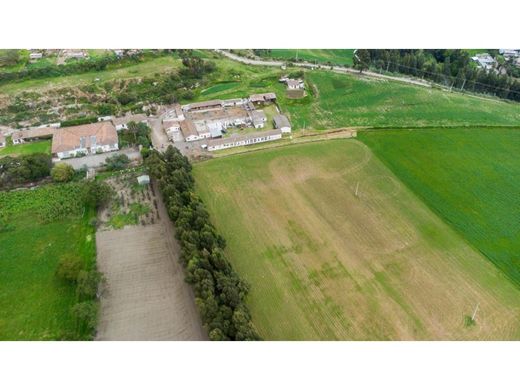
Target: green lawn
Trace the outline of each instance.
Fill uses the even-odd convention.
[[[0,234],[0,340],[50,340],[74,338],[75,324],[71,314],[71,308],[77,301],[74,287],[62,282],[54,276],[58,262],[62,256],[71,255],[78,256],[84,260],[86,268],[93,267],[95,256],[95,229],[88,224],[94,213],[85,209],[79,201],[79,190],[76,183],[67,185],[49,185],[30,191],[0,192],[0,224],[4,227]]]
[[[15,145],[8,141],[8,145],[4,148],[0,148],[0,156],[10,155],[14,156],[39,153],[51,154],[51,140],[46,140],[26,143],[22,144]]]
[[[196,181],[196,189],[205,203],[216,227],[227,241],[226,254],[236,270],[251,286],[247,302],[260,335],[266,340],[432,340],[497,339],[516,340],[520,338],[520,291],[478,251],[473,248],[418,198],[361,142],[354,140],[335,140],[289,146],[215,159],[195,164],[193,171]],[[481,309],[476,326],[467,326],[466,317],[471,314],[477,301]]]
[[[271,58],[287,60],[291,60],[296,58],[310,62],[323,63],[331,63],[335,65],[346,65],[351,66],[353,63],[353,55],[354,49],[272,49],[270,56]]]
[[[520,286],[520,208],[519,204],[520,184],[520,129],[440,129],[436,130],[407,131],[403,130],[390,131],[360,132],[358,138],[368,145],[379,158],[383,160],[399,178],[421,198],[426,204],[451,225],[470,243],[487,257]]]

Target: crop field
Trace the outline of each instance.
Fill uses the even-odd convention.
[[[0,156],[4,156],[8,155],[12,156],[16,156],[28,154],[41,153],[50,154],[51,150],[51,140],[43,140],[45,141],[30,142],[22,144],[16,145],[12,144],[8,144],[6,147],[0,148]]]
[[[263,338],[270,340],[409,340],[520,339],[520,290],[489,261],[424,204],[361,142],[354,140],[335,140],[296,145],[232,156],[196,164],[194,168],[197,190],[206,204],[218,230],[226,239],[228,256],[236,270],[251,286],[248,302],[255,324]],[[470,321],[477,302],[481,305],[475,322]]]
[[[346,65],[351,66],[353,63],[353,55],[354,49],[272,49],[269,57],[276,59],[288,60],[292,60],[296,58],[310,62],[323,63],[330,63],[336,65]]]
[[[33,190],[0,193],[0,340],[45,340],[70,339],[75,330],[75,323],[71,315],[71,308],[77,301],[75,290],[72,286],[57,279],[55,275],[58,262],[63,256],[71,255],[78,256],[84,260],[87,268],[93,265],[95,249],[94,229],[88,224],[93,213],[85,209],[79,200],[79,187],[75,184],[67,185],[49,185]]]
[[[406,131],[402,130],[388,131],[362,132],[358,135],[387,166],[432,209],[452,226],[456,230],[474,247],[484,254],[520,287],[520,211],[518,194],[520,194],[520,129],[438,129],[436,130]]]

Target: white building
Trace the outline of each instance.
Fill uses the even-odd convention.
[[[40,52],[31,52],[29,55],[30,60],[32,60],[41,59],[43,56],[44,55]]]
[[[272,130],[252,133],[244,135],[227,137],[228,138],[214,139],[208,141],[207,148],[209,151],[213,151],[225,149],[234,147],[245,146],[260,143],[272,141],[282,138],[282,132],[278,129]]]
[[[279,114],[279,115],[274,116],[273,120],[275,128],[280,129],[282,133],[290,133],[291,131],[291,126],[289,121],[288,118],[284,115]]]
[[[111,122],[98,122],[96,123],[57,129],[53,132],[52,149],[52,154],[55,159],[60,160],[66,158],[75,157],[79,155],[84,155],[115,151],[119,149],[118,144],[118,137],[117,132],[114,126]]]
[[[488,70],[492,69],[496,66],[497,62],[494,58],[487,53],[479,53],[481,54],[477,54],[473,57],[471,57],[472,60],[476,62],[479,68],[482,68]]]
[[[286,81],[287,87],[287,89],[292,90],[304,89],[304,84],[303,80],[299,79],[287,79]]]

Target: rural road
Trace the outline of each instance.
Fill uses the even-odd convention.
[[[230,59],[251,65],[263,66],[280,67],[286,63],[285,61],[250,59],[240,56],[221,49],[215,49],[216,52],[229,58]],[[401,82],[430,88],[431,84],[427,82],[404,77],[397,77],[385,75],[369,71],[364,71],[361,75],[371,77]],[[356,70],[349,68],[334,66],[330,67],[326,65],[319,65],[306,62],[293,63],[294,66],[312,69],[320,68],[331,69],[333,72],[345,74],[349,73],[351,74],[360,75],[360,72]]]

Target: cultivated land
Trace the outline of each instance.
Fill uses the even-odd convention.
[[[409,190],[358,140],[334,140],[279,148],[218,159],[195,165],[194,170],[198,191],[204,200],[218,229],[226,239],[229,257],[235,268],[252,286],[248,300],[255,324],[263,338],[276,340],[351,339],[358,340],[405,339],[507,339],[520,339],[520,291],[490,262],[428,208]],[[477,303],[481,304],[475,325],[467,321]],[[354,195],[359,182],[359,194]]]
[[[393,172],[433,210],[458,231],[468,242],[485,255],[520,286],[520,208],[518,202],[520,191],[520,129],[468,129],[405,130],[362,132],[358,137],[371,148],[375,154],[391,168]]]
[[[75,184],[69,185],[49,185],[30,191],[0,192],[0,234],[0,340],[53,340],[74,337],[75,323],[71,313],[71,308],[77,301],[74,287],[57,279],[55,275],[58,262],[64,256],[78,256],[84,261],[87,268],[93,266],[95,257],[94,229],[88,224],[93,213],[77,203],[80,193]]]
[[[97,336],[97,340],[207,340],[207,335],[203,329],[190,286],[184,282],[184,273],[179,260],[180,249],[174,238],[173,228],[160,198],[153,197],[149,204],[155,204],[153,222],[140,216],[141,226],[127,226],[120,230],[108,230],[98,231],[96,236],[98,255],[97,261],[99,269],[106,278],[106,290],[102,292],[100,318]],[[120,189],[117,195],[125,194],[129,196]]]

